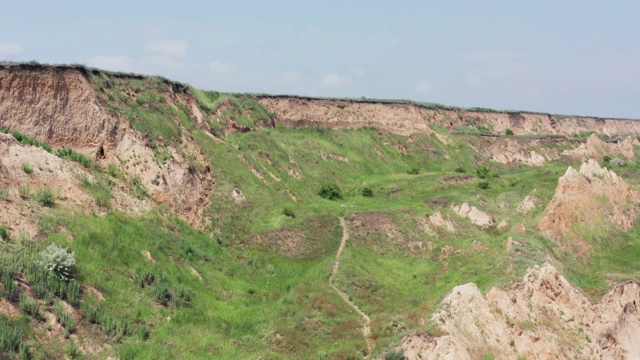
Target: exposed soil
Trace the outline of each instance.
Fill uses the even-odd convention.
[[[637,205],[640,200],[637,193],[631,190],[623,179],[610,170],[602,168],[595,160],[591,159],[587,162],[582,164],[578,172],[570,166],[564,175],[559,179],[554,197],[545,209],[545,214],[538,224],[539,230],[557,240],[567,237],[579,240],[583,231],[614,229],[618,231],[627,230],[636,222]]]
[[[597,303],[591,303],[549,264],[529,269],[523,281],[507,289],[493,288],[484,297],[475,284],[462,285],[453,289],[442,302],[441,308],[430,319],[439,326],[440,337],[416,334],[406,337],[400,348],[408,359],[478,359],[488,354],[497,359],[514,359],[521,356],[531,359],[631,359],[640,357],[640,285],[636,282],[627,282],[617,285]]]
[[[77,69],[56,67],[40,67],[26,68],[18,67],[0,67],[0,127],[18,131],[54,147],[71,148],[97,161],[105,167],[110,164],[118,166],[130,181],[135,178],[157,202],[168,207],[176,214],[195,227],[204,228],[202,212],[207,205],[215,182],[209,173],[208,161],[190,140],[183,138],[179,149],[167,144],[168,160],[160,162],[148,144],[148,139],[130,126],[128,121],[112,114],[98,98],[92,84],[85,73]],[[116,192],[114,202],[118,208],[126,208],[128,213],[140,213],[148,210],[148,204],[120,196]],[[171,107],[181,103],[193,110],[196,102],[184,94],[174,94],[172,87],[167,87],[165,97]],[[194,118],[202,120],[202,112],[194,113]],[[82,202],[83,197],[69,196]]]
[[[590,135],[585,143],[581,143],[578,147],[572,150],[565,150],[563,154],[580,159],[584,161],[591,158],[595,159],[602,160],[604,156],[608,156],[617,157],[625,159],[630,159],[635,156],[634,151],[634,146],[640,146],[638,139],[632,139],[628,137],[621,141],[612,142],[604,142],[595,134]]]
[[[473,111],[461,109],[428,109],[412,103],[364,101],[332,100],[282,96],[278,97],[265,96],[259,100],[268,110],[274,113],[276,121],[289,125],[305,126],[320,125],[335,128],[358,128],[366,126],[374,126],[383,131],[404,135],[415,133],[433,133],[431,126],[436,125],[452,131],[468,126],[470,120],[477,126],[485,126],[495,134],[504,134],[507,129],[511,129],[517,135],[529,134],[534,135],[572,135],[587,131],[594,131],[601,134],[612,136],[617,135],[640,134],[640,122],[630,120],[608,119],[589,117],[559,116],[539,113],[511,112]]]
[[[451,205],[452,210],[459,215],[467,219],[475,225],[482,228],[486,228],[493,224],[495,221],[490,215],[483,211],[477,208],[466,203],[459,205]]]

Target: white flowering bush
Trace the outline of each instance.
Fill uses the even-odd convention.
[[[67,248],[60,247],[55,244],[51,244],[44,250],[40,254],[41,258],[39,263],[51,275],[62,280],[71,280],[75,264],[75,257],[73,252],[69,253]]]

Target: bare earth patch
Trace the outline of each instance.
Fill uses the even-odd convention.
[[[616,286],[598,302],[591,303],[549,264],[529,269],[522,282],[507,289],[493,288],[484,297],[475,284],[468,284],[455,287],[442,302],[440,310],[433,314],[432,321],[440,327],[441,336],[412,335],[405,338],[400,348],[408,360],[429,359],[454,359],[459,360],[478,359],[489,353],[499,360],[515,359],[522,355],[528,359],[631,359],[640,358],[640,285],[636,282],[626,282]]]

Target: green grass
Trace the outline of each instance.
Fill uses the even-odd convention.
[[[494,138],[476,136],[491,130],[471,122],[463,134],[452,134],[441,128],[434,129],[450,138],[447,146],[434,135],[420,134],[401,136],[384,133],[375,128],[338,131],[319,126],[297,128],[273,124],[273,117],[253,96],[202,91],[157,78],[140,78],[101,72],[90,73],[103,105],[145,134],[159,166],[170,164],[171,150],[180,151],[184,138],[193,142],[207,159],[215,185],[203,217],[208,226],[202,231],[195,230],[161,207],[139,217],[130,217],[111,208],[111,187],[125,184],[142,198],[149,196],[137,178],[129,177],[125,168],[110,166],[105,170],[73,150],[59,149],[55,154],[91,169],[92,175],[80,179],[106,214],[71,213],[61,206],[37,214],[40,229],[35,241],[1,242],[2,284],[14,284],[18,276],[33,287],[34,297],[53,310],[68,332],[80,335],[89,326],[99,341],[113,345],[112,355],[123,359],[188,358],[263,358],[267,359],[360,358],[366,350],[361,319],[327,284],[342,233],[338,218],[345,217],[352,234],[342,255],[335,283],[372,319],[373,357],[397,356],[391,349],[411,330],[438,333],[433,324],[422,324],[452,287],[474,281],[482,291],[519,281],[527,268],[554,256],[570,280],[593,297],[601,296],[609,281],[636,278],[640,259],[639,228],[626,234],[600,233],[589,239],[595,247],[594,256],[585,260],[560,251],[555,244],[535,230],[566,166],[580,164],[566,159],[538,167],[497,164],[477,153],[470,145],[480,149]],[[44,247],[51,243],[70,247],[78,261],[75,281],[55,281],[30,264]],[[465,202],[489,213],[496,220],[494,225],[482,230],[453,212],[451,205]],[[422,227],[428,216],[440,212],[452,220],[456,233],[435,228],[432,235]],[[33,354],[52,357],[75,354],[71,342],[51,351],[35,345]],[[192,94],[204,117],[197,125],[189,107],[177,100],[184,94]],[[538,206],[526,216],[515,211],[518,204],[529,194],[538,198]],[[570,144],[546,137],[535,144],[561,153]],[[467,173],[478,176],[482,182],[454,184],[442,180]],[[15,328],[36,323],[36,314],[25,299],[24,319]],[[16,303],[21,298],[17,286],[4,285],[2,294]],[[60,301],[68,301],[81,316],[76,323]],[[504,247],[510,235],[521,244],[508,254]],[[253,131],[226,133],[231,121]],[[638,177],[636,167],[624,167],[626,180]],[[81,284],[95,288],[105,299],[81,288]],[[530,142],[529,137],[509,136],[510,141]],[[21,198],[29,199],[28,185],[22,185]],[[231,192],[241,190],[245,199],[236,201]],[[517,234],[514,229],[522,223],[526,230]],[[496,225],[506,220],[506,228],[500,231]],[[355,222],[369,220],[362,230]],[[167,86],[171,86],[178,99],[169,95]],[[34,336],[25,330],[23,339]]]

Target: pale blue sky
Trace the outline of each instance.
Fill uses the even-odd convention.
[[[400,98],[469,107],[473,106],[601,116],[640,118],[640,1],[542,1],[377,1],[98,1],[12,1],[0,0],[0,60],[23,61],[35,60],[45,63],[79,63],[112,70],[160,75],[206,89],[240,92],[258,92],[339,97]]]

